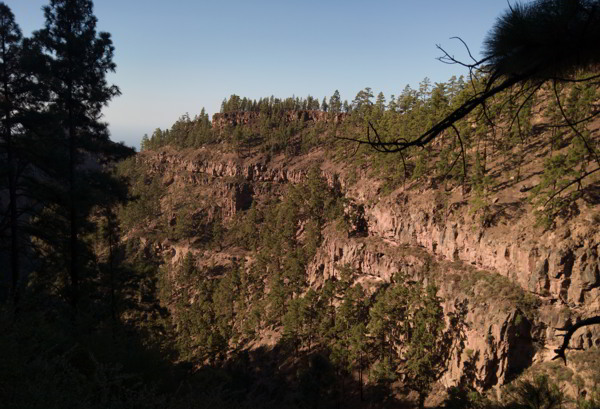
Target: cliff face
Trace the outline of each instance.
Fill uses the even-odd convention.
[[[395,206],[388,201],[372,207],[368,213],[372,233],[398,243],[417,244],[447,259],[462,261],[501,273],[528,291],[546,299],[550,299],[572,307],[598,310],[598,288],[600,284],[598,265],[598,235],[592,217],[585,217],[557,231],[536,236],[532,235],[527,222],[523,220],[514,220],[512,224],[485,231],[473,231],[465,220],[456,216],[443,223],[436,223],[436,214],[440,211],[433,206],[418,209],[412,202]]]
[[[584,211],[555,230],[545,231],[534,227],[522,182],[497,192],[490,205],[492,221],[485,225],[469,209],[468,201],[458,188],[448,193],[430,183],[412,182],[382,197],[379,181],[359,176],[349,183],[352,166],[331,162],[321,150],[289,160],[281,156],[268,160],[258,155],[242,159],[235,155],[212,149],[182,151],[166,150],[144,152],[138,157],[155,175],[159,175],[173,197],[183,192],[187,196],[201,193],[198,207],[218,206],[226,222],[268,194],[279,194],[286,184],[303,182],[310,164],[318,163],[324,176],[330,185],[336,184],[359,215],[356,230],[351,234],[342,234],[330,226],[323,231],[323,240],[306,272],[311,288],[320,288],[326,279],[337,274],[336,266],[350,265],[360,273],[358,281],[372,291],[383,283],[388,282],[394,273],[401,272],[414,280],[436,283],[446,311],[452,311],[461,306],[467,308],[467,325],[463,346],[455,350],[442,381],[446,385],[453,385],[468,376],[473,384],[483,389],[502,385],[533,365],[550,361],[561,340],[555,329],[589,316],[600,314],[600,272],[598,254],[600,239],[598,216],[594,209]],[[586,348],[600,345],[600,327],[586,327],[572,337],[571,346]],[[159,250],[170,255],[174,264],[190,247],[183,243],[164,241]],[[224,249],[216,262],[228,263],[239,249]],[[221,125],[233,119],[221,114],[212,119]]]

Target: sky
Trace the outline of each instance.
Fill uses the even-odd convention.
[[[336,89],[350,102],[360,90],[370,86],[376,94],[382,91],[385,96],[398,95],[407,84],[414,88],[427,76],[433,83],[446,81],[453,75],[467,74],[466,70],[458,66],[443,64],[435,59],[441,55],[437,43],[461,60],[469,60],[462,43],[449,38],[456,36],[463,38],[477,59],[485,36],[497,18],[508,6],[507,0],[343,0],[306,0],[302,1],[276,0],[209,1],[205,0],[95,0],[94,12],[98,19],[98,30],[111,33],[115,49],[116,73],[109,75],[109,80],[120,87],[122,95],[114,99],[104,111],[104,120],[109,123],[112,139],[138,148],[142,136],[153,132],[157,128],[169,128],[182,114],[197,115],[203,107],[210,115],[219,111],[222,100],[232,94],[255,99],[272,95],[276,97],[301,96],[330,97]],[[11,8],[25,36],[44,25],[43,7],[50,0],[3,0]]]

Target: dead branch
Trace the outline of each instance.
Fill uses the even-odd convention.
[[[598,110],[598,111],[594,113],[587,117],[575,122],[573,122],[570,124],[558,124],[544,125],[544,127],[549,128],[560,128],[569,127],[572,125],[577,125],[581,123],[587,122],[599,115],[600,115],[600,110]]]
[[[587,82],[596,79],[600,78],[600,74],[596,74],[598,75],[592,75],[592,76],[580,79],[573,79],[558,77],[554,77],[553,80],[555,81],[567,83],[576,83]]]
[[[481,60],[476,60],[473,56],[469,48],[465,42],[461,37],[456,36],[449,39],[455,39],[461,42],[467,51],[469,57],[473,60],[473,64],[468,64],[456,59],[453,55],[451,55],[443,48],[438,44],[436,44],[436,48],[440,50],[443,54],[443,56],[437,58],[437,60],[443,63],[452,65],[456,64],[467,68],[470,70],[476,69],[480,67],[487,61],[491,58],[488,57]]]
[[[451,165],[448,171],[442,176],[442,180],[446,178],[452,171],[454,167],[458,161],[458,160],[461,156],[462,155],[457,155],[455,159]]]
[[[544,207],[555,197],[567,189],[571,186],[577,183],[580,183],[583,179],[592,174],[600,170],[600,168],[597,168],[593,170],[588,172],[587,172],[581,176],[573,180],[556,192],[555,192],[548,198],[544,204]]]
[[[464,196],[465,191],[466,177],[467,173],[467,169],[465,153],[464,147],[461,136],[459,131],[453,123],[452,126],[451,126],[455,132],[460,144],[461,152],[460,156],[462,156],[463,162],[463,173],[462,190]]]
[[[595,316],[580,321],[567,327],[560,328],[556,328],[556,330],[561,331],[566,331],[562,334],[557,335],[564,337],[562,345],[554,351],[557,355],[552,359],[555,360],[561,358],[564,362],[566,366],[566,358],[565,351],[568,349],[575,349],[568,347],[571,338],[577,330],[585,326],[600,324],[600,316]]]
[[[541,87],[544,83],[540,83],[533,87],[534,89],[526,98],[520,105],[513,117],[511,122],[508,128],[510,130],[514,124],[515,120],[517,119],[522,109],[524,108],[526,104]],[[528,90],[531,89],[530,87]]]

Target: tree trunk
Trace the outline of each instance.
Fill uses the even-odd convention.
[[[77,151],[75,138],[76,132],[74,125],[73,110],[72,106],[73,102],[69,99],[68,116],[68,130],[69,152],[68,186],[69,206],[69,221],[70,227],[69,236],[69,252],[70,257],[68,269],[71,282],[70,301],[74,313],[77,312],[79,286],[78,255],[78,242],[77,237],[78,233],[77,210],[75,200],[75,178],[76,156]],[[71,84],[69,84],[69,98],[71,98]]]
[[[11,297],[14,305],[18,305],[19,293],[19,280],[20,272],[19,257],[18,234],[17,190],[17,168],[12,136],[12,123],[11,112],[13,108],[9,91],[9,73],[7,72],[6,59],[8,53],[5,35],[2,38],[2,57],[4,62],[3,67],[3,100],[5,113],[6,117],[4,121],[4,133],[3,137],[6,146],[8,167],[9,203],[10,234],[11,238],[10,249],[11,287]]]
[[[360,391],[360,401],[363,402],[363,373],[362,356],[362,352],[361,350],[359,357],[360,355],[359,362],[359,373]]]
[[[425,398],[426,400],[426,395],[423,393],[419,393],[419,398],[418,405],[419,409],[423,409],[424,408]]]
[[[16,160],[14,156],[14,150],[12,144],[12,137],[10,127],[10,114],[8,111],[7,118],[8,125],[5,130],[5,140],[7,147],[7,156],[9,169],[9,173],[8,177],[9,185],[10,227],[11,242],[10,247],[11,248],[10,261],[12,279],[11,292],[12,301],[15,306],[18,304],[19,296],[19,288],[20,265],[19,260],[18,229],[17,194],[17,177]]]
[[[110,286],[110,305],[112,325],[112,333],[113,339],[115,336],[117,322],[115,286],[115,282],[113,260],[114,259],[113,250],[114,241],[115,237],[113,237],[113,219],[114,215],[112,214],[111,210],[107,208],[106,211],[107,226],[108,236],[108,263]]]

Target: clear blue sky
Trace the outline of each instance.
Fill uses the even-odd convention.
[[[204,106],[209,114],[218,113],[222,99],[233,93],[257,99],[263,96],[329,96],[338,88],[343,98],[351,101],[359,90],[368,87],[387,96],[399,94],[406,84],[416,87],[426,75],[434,82],[445,81],[454,74],[465,74],[465,69],[440,63],[435,58],[441,54],[435,47],[437,43],[466,60],[466,55],[460,43],[448,38],[459,35],[477,56],[485,35],[497,17],[507,6],[506,0],[399,0],[381,1],[329,0],[292,2],[287,0],[228,1],[178,0],[95,0],[95,13],[99,20],[98,30],[111,32],[116,49],[117,73],[110,76],[111,81],[120,87],[123,95],[115,99],[105,111],[105,119],[109,122],[112,138],[137,147],[143,133],[151,134],[156,127],[166,128],[187,111],[193,118]],[[44,20],[41,8],[48,0],[4,0],[14,13],[25,35],[42,27]]]

